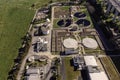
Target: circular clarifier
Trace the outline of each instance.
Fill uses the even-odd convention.
[[[63,19],[57,22],[57,24],[61,27],[67,27],[71,25],[72,21],[71,19]]]

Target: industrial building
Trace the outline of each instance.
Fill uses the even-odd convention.
[[[40,75],[38,74],[30,74],[28,78],[27,76],[27,80],[41,80],[40,77]]]
[[[100,72],[89,73],[90,80],[109,80],[108,77],[107,77],[105,72],[102,71]]]
[[[48,41],[44,38],[40,38],[40,36],[36,44],[35,49],[36,52],[45,51],[47,51],[47,47]]]
[[[87,70],[88,74],[88,76],[89,80],[109,80],[107,74],[105,73],[106,72],[102,70],[98,67],[100,67],[97,62],[94,56],[84,56],[84,58]]]
[[[33,79],[37,80],[40,80],[40,75],[39,74],[41,73],[39,68],[29,68],[29,70],[28,68],[26,72],[27,78],[27,80],[35,80]]]
[[[92,66],[97,67],[98,65],[94,56],[84,56],[84,58],[86,66]]]
[[[83,57],[78,55],[78,56],[73,57],[73,64],[76,69],[77,67],[77,70],[82,70],[84,67],[84,61]]]
[[[83,56],[77,55],[73,57],[73,62],[74,68],[78,69],[76,70],[80,70],[83,71],[81,70],[85,71],[83,70],[87,71],[84,73],[87,73],[83,75],[86,75],[87,79],[88,80],[109,80],[108,76],[107,75],[104,70],[105,69],[102,69],[99,63],[98,63],[96,58],[94,57],[96,56],[90,56],[92,55],[88,56]]]
[[[45,65],[40,67],[30,67],[27,69],[26,70],[26,80],[44,80],[46,77],[47,72],[48,73],[51,67],[51,63],[49,63]]]

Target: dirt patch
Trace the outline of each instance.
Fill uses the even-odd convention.
[[[69,18],[70,16],[70,11],[71,13],[70,8],[69,6],[65,6],[61,7],[62,6],[58,6],[54,8],[54,18],[58,18],[63,17]]]

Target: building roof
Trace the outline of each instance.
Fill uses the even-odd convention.
[[[79,63],[84,63],[84,61],[83,57],[77,56],[76,55],[73,59],[74,63],[81,64]]]
[[[84,58],[86,66],[98,66],[96,60],[94,56],[84,56]]]
[[[39,74],[29,74],[31,75],[27,76],[27,80],[41,80]]]
[[[78,44],[76,40],[71,38],[68,38],[64,40],[63,43],[63,44],[65,48],[76,49],[78,48]]]
[[[41,27],[42,32],[43,32],[46,31],[44,32],[48,31],[48,29],[44,27]]]
[[[26,75],[27,74],[39,74],[40,72],[39,68],[31,68],[27,69]]]
[[[90,79],[91,80],[109,80],[105,72],[101,71],[103,72],[95,73],[89,73]]]
[[[97,73],[101,71],[97,68],[99,67],[89,66],[87,68],[89,73]]]

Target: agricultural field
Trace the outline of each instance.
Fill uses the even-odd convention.
[[[120,76],[116,68],[112,62],[110,58],[111,57],[104,57],[100,58],[101,61],[105,70],[108,75],[110,79],[111,80],[119,80],[120,78]]]
[[[48,4],[49,2],[50,4],[50,0],[45,0],[47,1],[41,0],[0,0],[0,73],[1,77],[0,75],[0,80],[7,80],[7,76],[9,71],[13,65],[14,63],[14,59],[17,57],[18,53],[18,49],[21,47],[22,39],[20,38],[24,37],[28,29],[30,23],[34,15],[35,11],[35,9],[40,8],[38,7],[42,7]],[[30,7],[34,4],[36,6],[32,7]],[[58,0],[53,0],[56,1]]]

